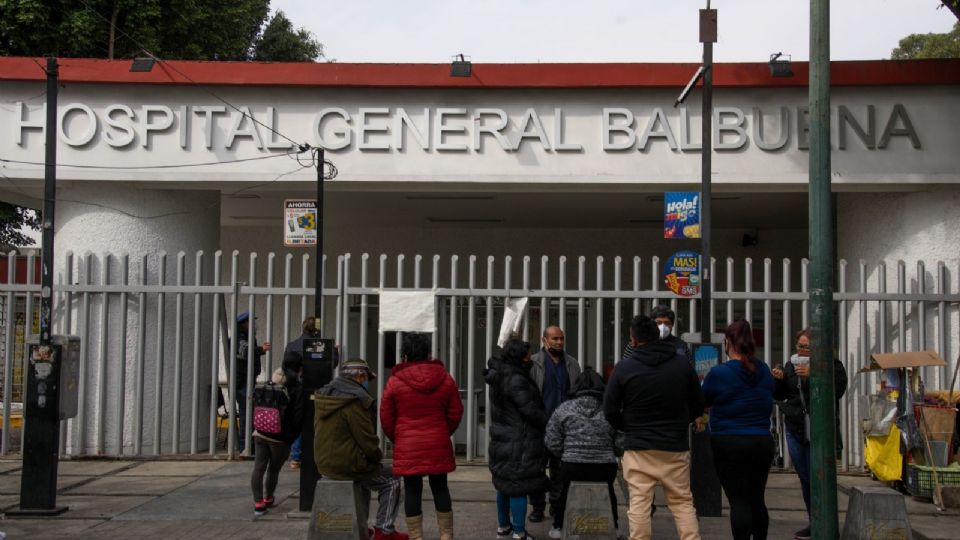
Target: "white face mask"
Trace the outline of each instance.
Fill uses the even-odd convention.
[[[659,324],[658,328],[660,332],[660,339],[664,339],[670,335],[670,328],[668,325],[664,324]]]

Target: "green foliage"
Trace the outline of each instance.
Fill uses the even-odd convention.
[[[282,11],[278,11],[269,22],[254,46],[253,60],[266,61],[307,62],[314,61],[323,56],[323,46],[308,30],[301,28],[295,31],[292,22],[286,17]]]
[[[251,59],[254,44],[269,13],[269,0],[0,0],[0,55],[37,56],[52,54],[62,57],[107,58],[113,44],[113,58],[130,58],[140,55],[141,45],[162,59],[231,60]]]
[[[947,33],[912,34],[900,40],[898,47],[891,52],[891,58],[895,60],[937,58],[960,58],[960,23],[956,23],[951,31]]]
[[[9,203],[5,202],[0,202],[0,246],[6,248],[11,246],[16,247],[20,247],[29,245],[33,242],[30,238],[20,232],[21,228],[28,228],[34,230],[40,230],[39,216],[32,210]]]

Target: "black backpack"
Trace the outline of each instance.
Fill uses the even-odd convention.
[[[282,422],[290,402],[289,394],[283,385],[271,383],[259,384],[255,387],[253,394],[253,404],[254,408],[253,419],[253,426],[256,431],[267,436],[279,436],[283,430]]]

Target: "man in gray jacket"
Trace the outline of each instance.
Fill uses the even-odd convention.
[[[559,326],[548,326],[543,333],[541,350],[532,356],[531,375],[542,395],[548,419],[557,407],[567,399],[572,384],[581,374],[580,366],[577,360],[565,352],[564,347],[565,335]],[[545,466],[551,481],[551,486],[549,499],[551,506],[551,516],[554,512],[559,502],[561,487],[559,466],[561,457],[551,454]],[[535,493],[528,496],[533,509],[529,517],[531,522],[542,522],[546,505],[546,493]]]

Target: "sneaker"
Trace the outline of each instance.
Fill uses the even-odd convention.
[[[534,536],[526,532],[519,533],[515,531],[512,536],[512,540],[536,540]]]
[[[268,497],[264,499],[263,499],[262,503],[263,502],[267,508],[271,508],[275,506],[275,499],[272,497]]]
[[[395,530],[394,532],[390,533],[385,533],[381,528],[374,528],[374,534],[370,537],[374,540],[408,540],[409,536],[405,533],[400,532]]]
[[[808,540],[812,538],[810,526],[805,527],[805,528],[798,531],[794,533],[795,540]]]
[[[267,510],[267,506],[264,500],[259,501],[255,502],[254,513],[255,516],[261,516],[265,514]]]
[[[292,470],[296,470],[300,469],[301,465],[300,461],[290,461],[289,468]]]
[[[552,527],[548,534],[548,536],[552,539],[561,539],[562,537],[562,529],[561,529],[557,527]]]
[[[497,536],[502,538],[503,537],[509,537],[514,532],[511,524],[506,526],[497,528]]]
[[[534,509],[530,514],[528,520],[533,523],[538,523],[543,521],[544,517],[544,511],[541,509]]]

